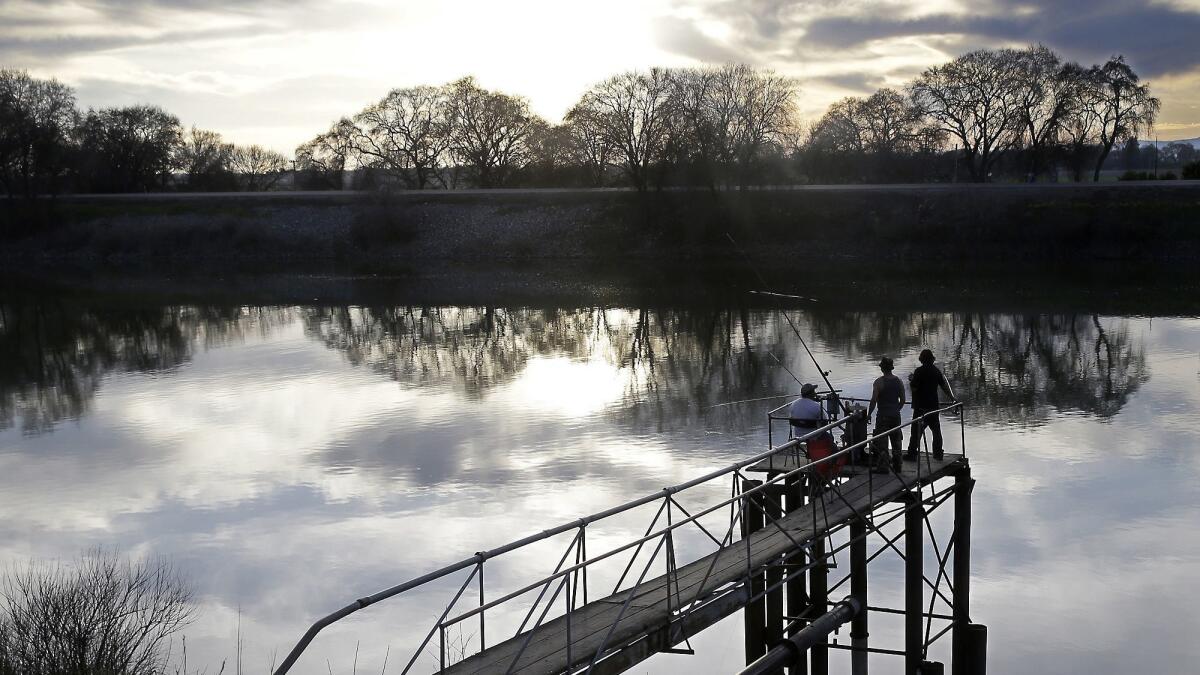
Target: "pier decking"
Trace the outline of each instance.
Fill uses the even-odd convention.
[[[873,437],[865,435],[865,411],[855,407],[823,426],[777,446],[770,443],[768,450],[698,477],[488,550],[357,600],[314,622],[274,673],[286,675],[322,629],[370,605],[434,584],[454,584],[458,588],[400,672],[407,675],[429,648],[437,659],[436,672],[460,675],[482,673],[620,673],[658,652],[693,653],[675,647],[722,619],[744,608],[747,662],[760,658],[789,631],[808,631],[810,648],[786,658],[803,659],[811,675],[827,675],[829,649],[851,649],[854,675],[865,675],[868,653],[903,656],[906,675],[922,673],[932,645],[950,633],[954,675],[972,675],[983,657],[987,629],[971,624],[969,612],[970,497],[974,482],[970,475],[963,418],[959,415],[961,454],[948,452],[941,460],[922,452],[916,462],[904,462],[899,473],[874,473],[862,466],[835,467],[895,431],[919,422],[915,419]],[[554,561],[543,554],[521,564],[538,577],[498,597],[488,595],[483,578],[499,557],[554,538],[571,537],[552,571],[537,572]],[[903,609],[869,606],[867,564],[889,549],[903,559],[905,596]],[[588,551],[588,528],[616,516],[654,505],[658,509],[644,532],[599,552]],[[853,613],[850,645],[826,644],[816,628],[832,631],[829,593],[849,581]],[[904,614],[903,649],[868,644],[868,611]],[[927,515],[952,499],[955,525],[946,546],[939,546]],[[807,441],[841,428],[845,445],[827,458],[808,459]],[[624,571],[602,598],[589,600],[602,565],[624,564]],[[467,621],[478,629],[473,652],[447,648],[447,630],[461,630]],[[713,546],[690,547],[689,559],[676,560],[676,537],[700,535]],[[831,585],[829,577],[837,552],[849,548],[848,574]],[[679,499],[684,492],[704,486],[704,505],[689,511]],[[925,531],[938,569],[936,577],[924,575]],[[731,487],[728,497],[713,499],[711,489],[723,483]],[[702,517],[721,522],[728,511],[728,527],[705,528]],[[883,543],[876,553],[867,555],[868,537]],[[926,414],[961,412],[961,402]],[[899,535],[881,529],[902,519]],[[501,637],[487,621],[500,614]],[[508,617],[525,615],[518,627]],[[938,482],[952,476],[949,488]]]
[[[768,526],[705,557],[678,568],[676,573],[645,581],[634,588],[592,602],[554,620],[491,647],[449,667],[443,672],[456,674],[505,673],[548,675],[586,666],[604,649],[620,648],[595,665],[591,672],[619,672],[653,654],[671,647],[747,605],[752,598],[745,581],[756,572],[801,552],[814,540],[912,491],[968,466],[962,455],[947,455],[939,461],[922,454],[919,468],[915,462],[905,462],[901,474],[872,474],[861,467],[847,468],[851,478]],[[791,472],[800,466],[790,452],[755,465],[750,470]],[[690,611],[681,609],[697,598],[704,604]]]

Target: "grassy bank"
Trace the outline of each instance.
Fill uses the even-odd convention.
[[[609,264],[624,262],[712,261],[746,256],[760,264],[836,261],[1019,261],[1023,264],[1102,261],[1183,263],[1200,259],[1200,183],[1168,185],[1026,186],[896,186],[736,192],[672,192],[642,195],[623,191],[518,191],[403,193],[391,195],[217,195],[205,197],[146,196],[118,198],[77,198],[6,208],[1,256],[8,266],[18,268],[63,265],[156,268],[277,268],[296,271],[347,269],[377,271],[486,260],[527,261],[554,259]]]

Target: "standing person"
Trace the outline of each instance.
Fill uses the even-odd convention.
[[[904,457],[905,460],[916,460],[918,448],[926,427],[932,432],[933,458],[940,461],[943,457],[943,437],[941,432],[939,414],[932,412],[940,409],[939,390],[943,391],[951,401],[957,401],[943,373],[934,364],[935,358],[930,349],[923,349],[919,356],[920,365],[910,376],[910,386],[912,391],[913,419],[918,420],[924,415],[924,419],[914,423],[907,452]]]
[[[883,375],[875,380],[867,413],[868,419],[878,405],[879,410],[876,420],[873,435],[877,436],[890,429],[896,429],[887,435],[891,446],[891,465],[894,472],[899,473],[901,469],[901,458],[903,438],[901,429],[895,428],[901,425],[901,411],[906,402],[904,383],[893,374],[894,367],[892,358],[883,357],[878,364]],[[876,471],[885,471],[885,456],[887,449],[885,440],[876,438],[873,450],[876,454]]]

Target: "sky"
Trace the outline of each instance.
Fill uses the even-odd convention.
[[[238,143],[259,143],[286,152],[398,87],[447,82],[470,73],[485,86],[527,97],[535,111],[556,122],[591,84],[623,70],[737,61],[772,69],[799,79],[799,110],[809,122],[842,96],[868,94],[880,86],[899,86],[924,69],[975,48],[1044,44],[1087,65],[1121,52],[1164,102],[1156,132],[1161,139],[1200,137],[1200,0],[1094,1],[946,0],[456,0],[447,3],[400,0],[0,0],[0,67],[19,68],[73,85],[82,108],[153,102],[178,115],[184,124],[213,129]]]

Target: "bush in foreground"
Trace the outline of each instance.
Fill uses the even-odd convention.
[[[191,589],[176,569],[163,558],[132,561],[106,550],[93,550],[73,562],[30,562],[27,566],[9,568],[0,584],[0,675],[32,675],[157,675],[167,670],[169,638],[194,618]]]

